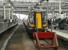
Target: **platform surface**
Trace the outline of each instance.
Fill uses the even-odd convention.
[[[12,27],[16,25],[18,23],[13,24],[9,26],[8,25],[7,23],[0,23],[0,34]]]
[[[64,30],[54,29],[52,31],[56,33],[58,35],[67,40],[68,40],[68,30]],[[51,29],[48,30],[51,31]]]

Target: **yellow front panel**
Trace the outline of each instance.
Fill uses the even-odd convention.
[[[42,16],[40,12],[37,12],[36,15],[36,24],[37,28],[42,28],[42,17],[41,19]]]

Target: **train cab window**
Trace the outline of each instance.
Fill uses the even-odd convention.
[[[30,14],[29,18],[29,22],[32,24],[34,23],[34,19],[33,21],[34,17],[34,13]]]

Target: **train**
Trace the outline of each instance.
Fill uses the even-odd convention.
[[[25,22],[24,20],[24,22],[26,26],[24,27],[27,27],[26,30],[27,31],[29,36],[31,36],[32,39],[32,36],[33,32],[38,32],[36,31],[41,32],[39,31],[44,32],[49,31],[47,30],[48,28],[48,23],[47,14],[45,10],[39,10],[39,11],[34,9],[33,11],[29,12],[28,20]]]
[[[29,36],[31,38],[35,46],[38,48],[38,50],[41,50],[43,47],[44,49],[46,48],[46,49],[54,48],[55,50],[58,50],[59,47],[58,46],[60,46],[58,45],[57,35],[53,32],[48,31],[48,18],[47,17],[46,11],[41,11],[40,9],[39,11],[36,10],[36,11],[34,10],[29,13],[29,17],[27,21],[28,22],[28,24],[27,23],[25,24],[25,21],[23,23],[25,25],[26,31]],[[47,44],[46,42],[48,42]],[[45,41],[48,40],[48,41]],[[26,25],[27,24],[27,25]],[[40,42],[41,42],[41,43]]]

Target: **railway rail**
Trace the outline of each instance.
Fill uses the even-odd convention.
[[[27,29],[25,30],[24,26],[22,25],[16,26],[11,32],[5,32],[8,33],[8,35],[7,34],[3,35],[4,38],[5,38],[4,41],[2,42],[2,45],[0,44],[1,45],[0,48],[1,50],[37,50],[37,48],[34,46],[33,41],[29,37],[26,31]],[[60,50],[68,50],[68,42],[61,39],[58,39],[59,40]],[[1,40],[0,40],[0,43],[1,43]],[[6,37],[6,38],[5,37]],[[6,40],[5,39],[6,39]],[[1,47],[2,46],[2,47]]]

